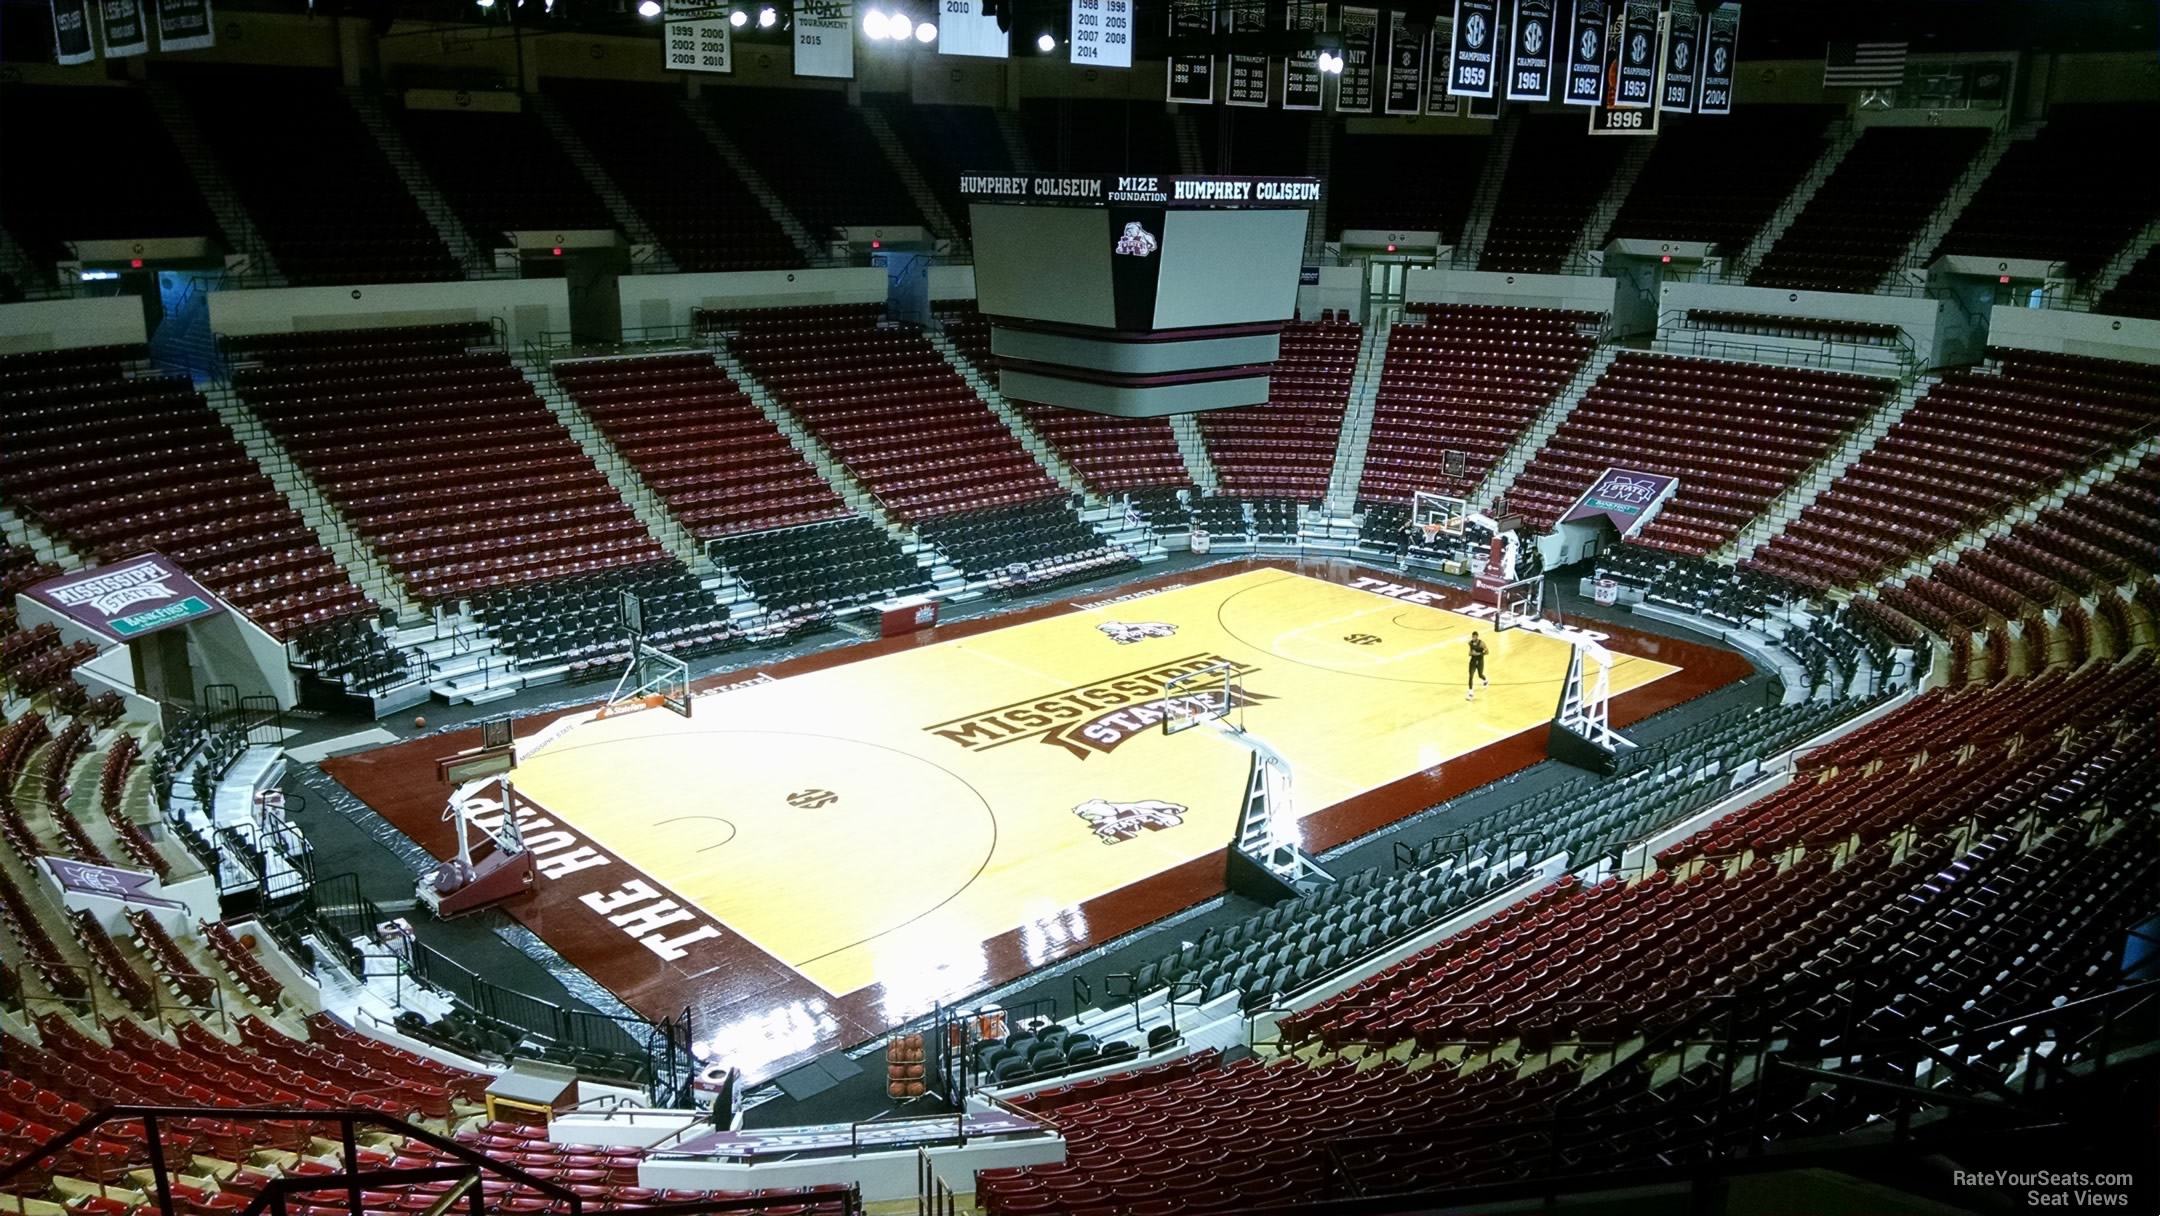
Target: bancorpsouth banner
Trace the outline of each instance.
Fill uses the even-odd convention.
[[[122,561],[54,578],[28,588],[27,594],[82,625],[124,641],[222,612],[221,603],[164,555],[152,551]]]
[[[1601,517],[1610,520],[1623,539],[1631,538],[1650,520],[1677,489],[1677,478],[1619,468],[1608,468],[1560,519],[1561,524]]]

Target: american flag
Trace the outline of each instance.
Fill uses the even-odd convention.
[[[1909,42],[1830,43],[1827,48],[1824,77],[1824,87],[1864,87],[1869,88],[1896,87],[1902,83],[1905,72]]]

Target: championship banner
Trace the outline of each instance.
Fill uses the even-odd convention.
[[[1421,112],[1427,65],[1427,45],[1431,35],[1429,30],[1415,35],[1409,26],[1406,12],[1394,11],[1390,13],[1389,72],[1383,104],[1384,113],[1394,115],[1415,115]]]
[[[1660,104],[1664,110],[1675,113],[1690,113],[1694,112],[1697,76],[1700,70],[1700,48],[1701,16],[1690,0],[1675,0],[1669,12]]]
[[[1228,60],[1228,79],[1225,98],[1228,105],[1265,108],[1270,102],[1270,64],[1266,55],[1229,55]],[[1230,9],[1228,24],[1232,34],[1261,34],[1265,28],[1265,12],[1256,6],[1240,5]]]
[[[157,0],[159,49],[164,52],[203,49],[216,45],[211,9],[211,0]]]
[[[1443,17],[1436,20],[1430,43],[1431,51],[1425,113],[1429,116],[1442,117],[1458,117],[1462,115],[1463,100],[1448,93],[1443,85],[1449,76],[1452,59],[1452,22],[1450,18]]]
[[[1004,59],[1009,57],[1010,37],[1006,31],[999,29],[997,16],[984,14],[985,0],[942,0],[937,22],[938,30],[937,42],[939,54]]]
[[[801,0],[795,8],[793,71],[799,77],[852,79],[855,74],[854,61],[853,0]]]
[[[1677,478],[1609,466],[1559,520],[1562,524],[1603,517],[1613,524],[1623,540],[1630,538],[1649,522],[1677,490]]]
[[[55,36],[56,62],[61,65],[72,65],[93,61],[97,56],[97,46],[92,26],[89,0],[51,0],[51,13]]]
[[[1072,0],[1071,13],[1070,61],[1076,64],[1125,69],[1130,68],[1132,51],[1132,0]]]
[[[1498,0],[1455,0],[1451,60],[1446,82],[1446,91],[1458,97],[1494,98],[1494,74],[1498,67],[1494,51],[1499,43]]]
[[[1703,63],[1696,113],[1706,115],[1728,115],[1731,111],[1732,90],[1737,58],[1737,33],[1741,15],[1741,5],[1726,2],[1710,14],[1703,32],[1700,54]]]
[[[108,58],[125,57],[146,53],[149,49],[149,34],[141,0],[99,0],[104,52]]]
[[[1506,99],[1514,101],[1546,101],[1551,99],[1553,54],[1553,18],[1554,0],[1514,0],[1514,9],[1509,25],[1510,64],[1507,76]]]
[[[1564,103],[1572,105],[1598,106],[1603,94],[1603,89],[1608,15],[1607,0],[1574,0],[1573,19],[1567,41],[1564,74]]]
[[[1284,59],[1285,91],[1282,106],[1284,110],[1321,110],[1323,103],[1323,76],[1318,67],[1318,49],[1295,51]],[[1325,5],[1314,0],[1290,0],[1286,7],[1286,28],[1294,32],[1322,32],[1325,27]]]
[[[1620,17],[1615,54],[1617,64],[1609,106],[1623,109],[1650,108],[1655,100],[1655,68],[1658,45],[1658,0],[1624,0]]]
[[[707,0],[665,0],[664,71],[694,71],[725,74],[732,73],[731,32],[724,7],[716,8]]]
[[[152,551],[114,563],[58,576],[30,587],[24,594],[85,627],[111,637],[126,640],[223,612],[223,605],[163,554]]]
[[[1209,54],[1193,55],[1170,54],[1167,58],[1167,100],[1173,103],[1196,104],[1213,104],[1213,56]],[[1209,39],[1215,33],[1215,16],[1213,0],[1172,0],[1169,17],[1170,33],[1173,45],[1179,37]]]
[[[1345,113],[1371,113],[1373,109],[1376,66],[1374,56],[1379,14],[1377,9],[1346,6],[1341,9],[1344,67],[1340,75],[1337,92],[1337,111]]]

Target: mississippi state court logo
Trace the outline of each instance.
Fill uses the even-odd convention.
[[[1203,652],[1098,679],[1083,685],[1040,693],[1023,700],[923,727],[925,731],[973,753],[1031,740],[1060,749],[1079,760],[1112,752],[1128,740],[1157,730],[1165,717],[1189,711],[1238,709],[1274,699],[1269,695],[1238,688],[1230,706],[1222,706],[1221,684],[1195,689],[1183,678],[1207,669],[1224,669],[1241,680],[1259,669],[1251,664],[1231,661],[1218,654]]]
[[[1177,627],[1173,624],[1158,622],[1121,622],[1111,621],[1096,626],[1099,631],[1120,645],[1127,645],[1151,638],[1169,637],[1176,633]]]
[[[1101,844],[1116,844],[1136,838],[1144,831],[1157,831],[1181,825],[1187,808],[1179,804],[1157,800],[1122,802],[1093,799],[1074,807],[1074,813],[1088,823]]]

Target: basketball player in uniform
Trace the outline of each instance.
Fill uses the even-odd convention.
[[[1489,681],[1485,673],[1485,663],[1487,648],[1478,632],[1473,632],[1469,644],[1468,670],[1466,684],[1466,700],[1474,700],[1475,685],[1482,683],[1489,687]]]

